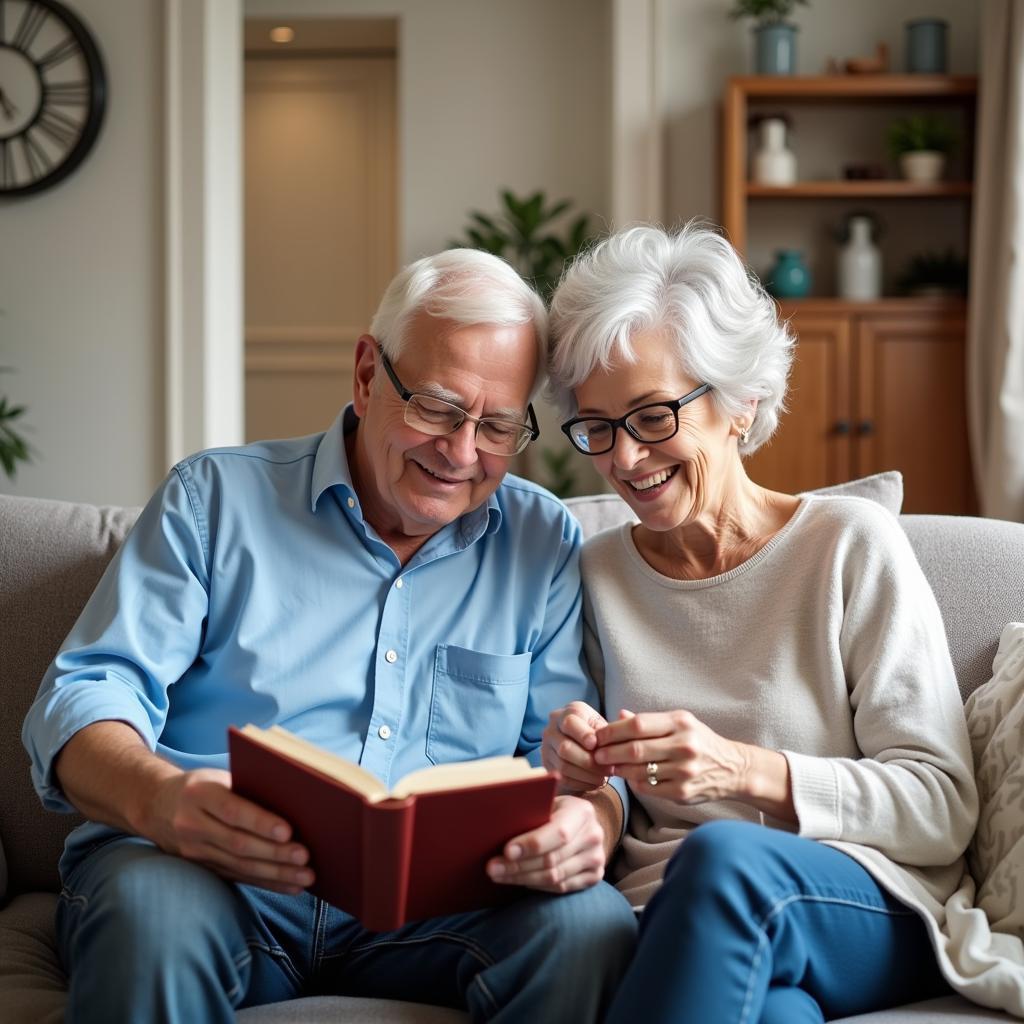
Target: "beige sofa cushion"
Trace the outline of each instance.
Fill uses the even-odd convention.
[[[46,893],[32,893],[16,898],[0,912],[0,1003],[4,1024],[59,1024],[63,1019],[66,996],[66,978],[59,967],[54,941],[54,914],[57,896]]]
[[[137,515],[137,511],[0,495],[0,696],[4,708],[0,720],[0,818],[0,848],[6,853],[8,896],[38,890],[58,890],[57,864],[66,834],[80,820],[76,817],[43,812],[30,780],[28,757],[21,743],[20,729],[42,676]]]

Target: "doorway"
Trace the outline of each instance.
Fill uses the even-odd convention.
[[[350,398],[354,349],[397,265],[396,108],[397,22],[393,19],[299,19],[293,21],[247,19],[245,27],[245,204],[245,440],[301,435],[324,430]]]

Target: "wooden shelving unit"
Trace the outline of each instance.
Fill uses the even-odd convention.
[[[790,383],[789,408],[776,439],[753,455],[747,466],[754,480],[773,488],[796,493],[886,469],[900,469],[905,477],[905,512],[970,513],[976,510],[967,440],[964,371],[967,304],[963,298],[883,298],[870,302],[853,302],[827,296],[780,302],[780,311],[799,339]],[[969,153],[965,162],[969,178],[925,185],[901,180],[804,180],[782,188],[748,182],[748,122],[752,107],[818,105],[963,106],[965,125],[972,125],[978,80],[970,76],[880,75],[739,77],[729,80],[724,98],[722,223],[732,243],[747,256],[749,214],[781,201],[798,201],[785,212],[813,224],[821,215],[814,201],[834,202],[968,202],[973,194]]]
[[[808,181],[789,186],[768,186],[748,182],[745,187],[746,197],[753,199],[798,199],[803,198],[873,199],[915,199],[971,197],[974,183],[967,181],[944,181],[931,184],[924,184],[898,179]]]
[[[885,103],[901,104],[947,102],[963,103],[971,111],[976,101],[977,79],[973,76],[914,75],[876,75],[794,76],[739,76],[728,80],[724,101],[723,150],[723,225],[736,248],[744,254],[747,246],[747,204],[748,200],[833,198],[854,200],[970,198],[973,190],[971,181],[944,181],[929,186],[900,180],[803,181],[785,188],[756,185],[747,180],[748,119],[752,102],[775,101],[786,104]]]

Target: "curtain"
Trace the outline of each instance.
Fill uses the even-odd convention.
[[[967,359],[968,413],[971,449],[981,513],[986,516],[1024,522],[1024,0],[984,0],[981,16],[981,43],[974,201],[970,269],[971,290]]]

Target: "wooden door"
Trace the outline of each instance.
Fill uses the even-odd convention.
[[[245,60],[246,440],[311,433],[325,429],[351,397],[354,348],[396,267],[396,139],[395,60],[391,58],[317,58],[273,59],[257,53]]]
[[[923,312],[918,314],[863,316],[856,321],[854,347],[857,385],[855,398],[854,467],[857,476],[898,468],[904,475],[904,513],[969,514],[975,510],[967,431],[965,375],[965,323],[961,314]]]
[[[798,337],[787,400],[788,408],[773,439],[746,461],[747,472],[754,481],[768,488],[793,493],[838,483],[850,478],[850,321],[848,316],[820,314],[799,316],[793,309],[783,307],[783,316],[788,317]]]

